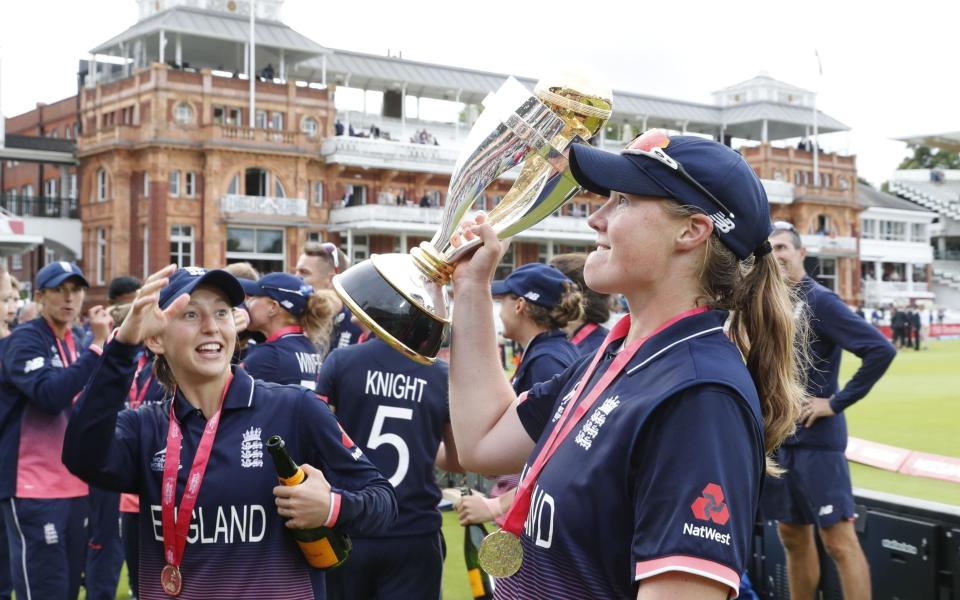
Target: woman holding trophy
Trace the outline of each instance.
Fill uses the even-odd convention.
[[[482,215],[463,223],[451,241],[455,247],[479,238],[483,245],[453,272],[455,333],[451,352],[451,418],[462,464],[471,471],[522,474],[521,484],[503,529],[489,536],[481,550],[481,563],[498,579],[497,598],[723,598],[736,595],[750,549],[752,527],[763,477],[779,473],[768,456],[793,429],[802,395],[794,346],[797,328],[788,292],[766,239],[771,230],[767,197],[752,168],[732,149],[710,140],[651,131],[634,140],[619,155],[576,143],[570,151],[570,168],[580,186],[609,198],[587,221],[597,233],[597,246],[585,263],[586,285],[600,293],[624,294],[631,312],[616,324],[593,356],[583,357],[562,373],[517,397],[503,377],[496,347],[490,282],[502,250],[496,234]]]

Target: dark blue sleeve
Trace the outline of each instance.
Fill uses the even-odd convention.
[[[398,509],[393,487],[369,461],[343,431],[332,411],[311,392],[304,391],[298,416],[300,444],[306,450],[305,461],[323,471],[337,497],[334,512],[335,516],[330,524],[342,529],[348,533],[361,536],[385,533],[396,519]]]
[[[69,407],[74,398],[82,389],[99,358],[97,354],[91,351],[85,353],[73,364],[65,368],[55,368],[50,363],[50,351],[44,338],[33,328],[24,326],[14,330],[4,356],[4,362],[10,381],[35,407],[52,414],[58,413]]]
[[[536,383],[545,382],[568,367],[570,363],[565,363],[554,356],[547,354],[542,354],[533,358],[525,370],[523,381],[518,382],[518,389],[520,393],[531,389]]]
[[[828,340],[861,358],[862,362],[860,367],[843,389],[838,392],[830,402],[831,409],[839,413],[865,396],[885,372],[896,355],[896,349],[873,325],[860,318],[852,311],[833,293],[819,293],[813,311],[816,318],[811,324],[817,335]]]
[[[638,581],[669,570],[689,572],[727,584],[735,594],[751,548],[751,539],[764,463],[761,435],[744,402],[730,390],[720,386],[696,386],[665,400],[647,420],[635,439],[632,450],[629,484],[633,498],[634,512],[631,576]]]
[[[136,370],[136,357],[139,347],[112,341],[105,349],[78,401],[74,406],[65,434],[62,457],[64,465],[73,473],[85,481],[106,489],[125,492],[137,492],[139,485],[139,420],[137,411],[122,410]]]
[[[583,363],[579,362],[543,381],[535,384],[531,389],[520,396],[521,402],[516,409],[522,425],[532,440],[536,442],[542,434],[555,412],[555,407],[562,392],[572,377],[576,376],[578,368]]]
[[[241,365],[254,379],[258,379],[266,381],[275,381],[275,376],[279,367],[279,353],[277,347],[271,343],[265,343],[253,346],[249,352],[244,358]]]
[[[327,403],[332,407],[336,407],[338,399],[336,388],[337,373],[336,368],[336,360],[341,351],[335,350],[327,355],[322,362],[316,392],[320,399]]]

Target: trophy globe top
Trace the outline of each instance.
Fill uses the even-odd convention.
[[[580,135],[584,140],[591,138],[604,126],[612,112],[612,89],[595,77],[589,77],[580,72],[563,71],[543,77],[537,84],[533,93],[541,100],[556,111],[569,125],[572,134]]]

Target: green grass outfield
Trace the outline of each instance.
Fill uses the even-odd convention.
[[[960,457],[960,340],[948,341],[930,341],[922,351],[902,350],[884,377],[867,396],[847,411],[848,426],[851,435],[869,440],[931,453]],[[862,465],[851,464],[854,486],[951,504],[960,505],[960,484],[893,473]],[[470,596],[463,556],[463,532],[452,511],[443,514],[443,529],[448,551],[444,569],[443,599],[451,600],[468,600]],[[842,365],[841,380],[845,381],[855,372],[860,359],[845,353]],[[125,600],[129,597],[124,569],[116,598]]]
[[[937,341],[932,339],[921,351],[901,350],[888,371],[867,396],[846,411],[850,436],[924,452],[960,457],[960,340]],[[960,484],[893,473],[867,466],[851,463],[854,486],[960,506]],[[843,356],[841,382],[853,375],[860,362],[857,357],[847,353]]]

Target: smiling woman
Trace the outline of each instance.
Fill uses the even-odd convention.
[[[285,528],[335,527],[347,533],[379,534],[396,517],[396,504],[392,487],[353,445],[344,441],[332,412],[312,393],[298,386],[274,386],[254,379],[241,368],[230,366],[237,339],[232,308],[244,299],[240,283],[226,271],[191,268],[174,270],[173,265],[149,277],[135,299],[130,313],[101,358],[74,409],[63,448],[63,464],[82,479],[108,489],[140,495],[140,570],[138,598],[158,599],[176,595],[189,600],[214,597],[324,599],[324,572],[310,568]],[[158,377],[168,388],[164,402],[122,411],[142,343],[158,357]],[[277,486],[276,473],[263,461],[263,438],[282,435],[289,451],[310,478],[296,487]],[[244,524],[241,532],[222,531],[223,515],[236,515]],[[253,570],[270,576],[249,578]]]
[[[802,392],[793,347],[795,327],[789,296],[766,238],[771,229],[768,202],[759,179],[740,154],[714,141],[653,131],[641,135],[618,155],[577,143],[570,152],[571,173],[585,189],[609,198],[588,220],[598,239],[584,266],[584,282],[596,292],[626,296],[631,312],[614,326],[596,352],[518,396],[503,379],[495,344],[490,281],[503,248],[483,218],[464,226],[466,240],[479,236],[484,245],[455,269],[450,414],[462,465],[477,472],[523,472],[522,479],[502,528],[480,546],[480,564],[497,577],[496,598],[725,598],[736,594],[747,559],[763,473],[778,474],[768,456],[793,428]]]

